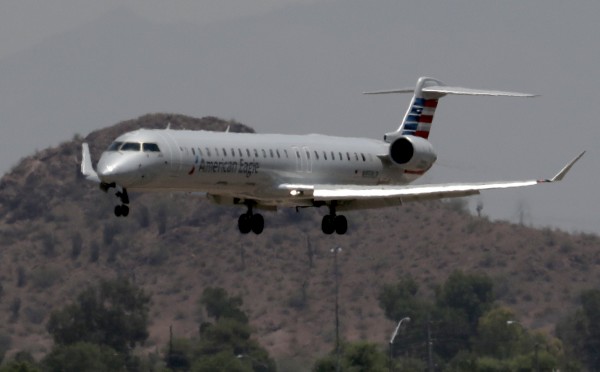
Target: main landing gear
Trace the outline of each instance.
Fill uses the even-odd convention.
[[[247,204],[248,210],[246,213],[240,215],[238,221],[238,225],[239,231],[243,234],[247,234],[251,231],[258,235],[261,234],[264,229],[264,219],[262,215],[257,213],[253,215],[252,208],[252,204]]]
[[[345,216],[341,215],[336,215],[335,207],[337,206],[334,201],[329,206],[329,214],[324,216],[321,225],[323,233],[330,235],[335,231],[337,234],[342,235],[346,233],[348,228],[347,220]]]

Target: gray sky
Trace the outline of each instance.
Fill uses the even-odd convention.
[[[246,123],[260,132],[305,133],[315,132],[377,138],[396,127],[411,97],[405,95],[379,97],[361,96],[360,91],[412,86],[419,75],[430,75],[453,85],[537,93],[543,95],[536,99],[447,97],[441,101],[430,137],[440,159],[423,182],[472,181],[550,177],[581,150],[589,151],[563,183],[525,190],[489,192],[471,202],[484,201],[484,215],[516,221],[523,209],[526,223],[556,226],[569,230],[600,231],[596,216],[598,197],[594,192],[600,178],[595,166],[598,153],[594,145],[600,136],[595,109],[600,51],[598,43],[600,2],[544,0],[398,2],[390,0],[371,1],[351,0],[312,1],[308,0],[130,1],[83,2],[74,0],[26,1],[0,3],[0,172],[7,172],[19,159],[45,147],[144,113],[166,111],[198,116],[213,115]]]

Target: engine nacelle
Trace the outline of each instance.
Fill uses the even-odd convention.
[[[407,170],[417,172],[425,172],[433,165],[437,158],[437,156],[430,142],[423,138],[409,135],[405,135],[398,138],[391,143],[389,149],[389,156],[392,162]]]

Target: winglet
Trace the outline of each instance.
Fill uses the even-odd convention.
[[[100,180],[96,172],[93,167],[90,154],[89,147],[87,143],[82,143],[82,153],[81,172],[87,180],[96,182],[100,183]]]
[[[565,166],[562,168],[560,172],[555,175],[552,179],[545,181],[548,182],[552,182],[561,181],[566,175],[577,161],[584,155],[586,151],[584,151],[581,153],[575,158]]]

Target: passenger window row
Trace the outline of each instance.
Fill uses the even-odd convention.
[[[346,152],[344,157],[343,153],[331,151],[332,152],[323,151],[320,153],[316,150],[314,150],[314,159],[318,160],[322,159],[327,160],[336,160],[343,161],[345,158],[348,162],[352,160],[366,162],[368,157],[363,153],[353,152],[355,153]],[[242,149],[238,148],[237,153],[242,158],[244,153],[249,157],[260,158],[262,154],[262,158],[282,158],[282,152],[285,156],[285,158],[289,158],[288,150],[284,149],[283,151],[270,149],[268,151],[264,149],[259,150],[255,148],[251,150],[247,148],[242,151]],[[215,147],[212,152],[210,147],[205,147],[204,150],[198,147],[198,153],[202,156],[212,157],[213,153],[218,157],[228,157],[230,153],[232,157],[236,157],[236,150],[232,147],[229,152],[224,148],[219,149]],[[309,161],[311,158],[311,153],[307,150],[305,150],[306,157]],[[295,150],[296,156],[299,160],[301,156],[299,150]],[[372,155],[368,154],[369,161],[373,161]]]

